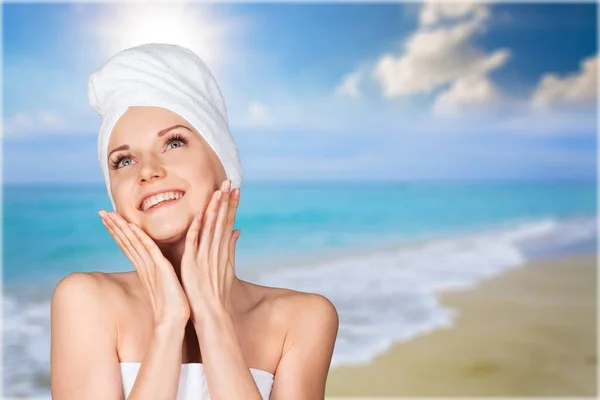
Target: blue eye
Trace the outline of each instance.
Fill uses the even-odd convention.
[[[182,141],[178,140],[173,140],[169,142],[167,147],[170,148],[174,148],[183,146],[185,144]],[[175,146],[171,146],[172,144],[176,144],[179,143],[179,145]]]
[[[187,144],[188,143],[188,139],[180,134],[176,133],[169,137],[167,141],[167,148],[169,149],[181,147]],[[177,144],[176,146],[172,146],[172,144]]]
[[[131,158],[127,157],[126,157],[122,159],[117,165],[118,169],[119,168],[123,166],[126,166],[131,165],[131,164],[133,161]]]
[[[114,161],[110,161],[110,165],[112,169],[117,169],[122,167],[131,165],[133,162],[132,158],[128,155],[123,154],[119,154]]]

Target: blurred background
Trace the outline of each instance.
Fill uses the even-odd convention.
[[[193,3],[161,4],[3,4],[3,19],[3,379],[5,396],[49,396],[49,301],[56,282],[74,271],[125,271],[133,268],[101,224],[96,211],[110,208],[95,150],[100,119],[87,104],[87,77],[115,52],[145,42],[166,42],[190,47],[206,61],[220,85],[228,107],[231,130],[238,144],[245,175],[236,226],[242,230],[236,257],[239,276],[254,283],[319,293],[329,298],[339,310],[340,326],[327,387],[328,396],[455,396],[596,395],[596,252],[597,4],[443,2],[433,3],[410,2],[381,4]]]

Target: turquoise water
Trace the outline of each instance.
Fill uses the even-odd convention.
[[[595,186],[591,184],[522,184],[503,184],[347,183],[335,184],[313,183],[289,184],[248,184],[243,187],[236,225],[243,233],[238,243],[238,257],[240,268],[257,260],[314,253],[335,249],[371,247],[446,234],[457,234],[464,231],[546,219],[561,220],[577,217],[594,217],[596,210]],[[93,270],[110,271],[132,269],[101,223],[96,211],[102,208],[111,209],[103,186],[57,186],[8,186],[4,188],[4,274],[5,284],[24,279],[33,283],[56,278],[77,270]]]

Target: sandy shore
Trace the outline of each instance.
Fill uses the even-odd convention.
[[[596,253],[553,260],[536,261],[486,281],[471,290],[445,293],[441,297],[441,303],[458,310],[456,325],[449,329],[440,329],[406,342],[397,344],[367,365],[331,368],[327,383],[327,399],[339,397],[402,396],[596,396],[597,359],[596,340],[597,321],[596,306],[597,294]]]

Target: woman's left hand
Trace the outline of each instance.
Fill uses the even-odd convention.
[[[230,305],[231,291],[235,275],[235,247],[240,231],[232,231],[239,202],[239,189],[230,191],[231,181],[227,180],[222,184],[221,189],[214,192],[205,213],[200,213],[194,218],[186,237],[185,248],[181,264],[181,282],[189,302],[191,310],[190,319],[194,324],[209,316],[224,312],[230,312]]]

